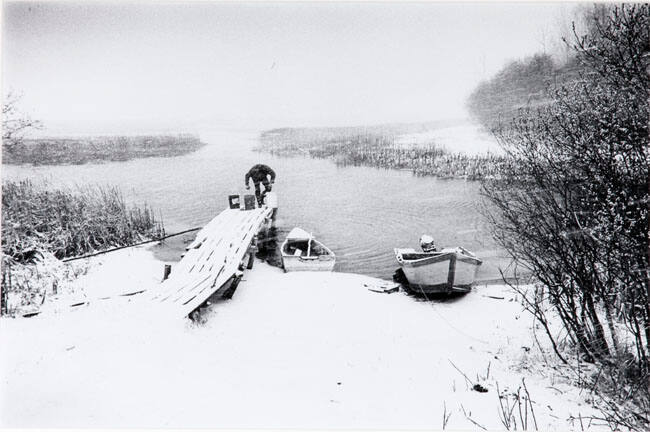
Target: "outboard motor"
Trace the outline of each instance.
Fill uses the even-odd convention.
[[[436,252],[436,248],[433,237],[425,234],[421,236],[419,242],[420,242],[420,246],[423,251],[428,253],[431,252]]]

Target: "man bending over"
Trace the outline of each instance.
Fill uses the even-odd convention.
[[[267,192],[270,192],[276,176],[275,172],[268,166],[263,164],[256,164],[248,171],[245,177],[245,181],[246,189],[250,189],[249,180],[252,179],[254,184],[257,201],[260,206],[263,204],[264,198]],[[260,183],[263,183],[265,189],[263,195],[260,190]]]

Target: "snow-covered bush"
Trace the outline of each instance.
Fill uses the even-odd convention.
[[[649,146],[648,131],[650,80],[647,70],[650,47],[650,4],[598,5],[589,15],[586,35],[576,35],[573,45],[581,69],[580,78],[555,89],[552,103],[541,107],[522,109],[511,123],[499,126],[495,133],[511,161],[501,179],[485,182],[483,190],[493,210],[490,214],[496,237],[518,263],[531,271],[541,283],[541,288],[529,302],[529,307],[542,322],[545,318],[544,305],[550,304],[562,320],[569,338],[587,360],[596,362],[608,370],[601,382],[607,382],[610,394],[619,393],[635,400],[640,409],[622,413],[610,413],[610,420],[634,427],[649,424],[650,392],[647,385],[650,372],[650,317],[648,273],[648,211],[649,195],[648,158]]]
[[[65,188],[55,188],[46,183],[39,185],[28,180],[12,181],[6,180],[2,186],[2,280],[0,292],[0,315],[11,313],[12,308],[39,305],[48,290],[56,291],[56,285],[71,278],[62,276],[54,262],[66,258],[82,255],[116,246],[127,246],[147,239],[164,237],[164,225],[157,219],[149,206],[127,206],[119,189],[114,187],[94,186],[81,187],[76,190]]]

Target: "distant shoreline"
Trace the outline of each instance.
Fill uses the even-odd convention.
[[[468,154],[462,151],[450,151],[440,140],[433,137],[427,137],[424,142],[414,143],[403,142],[403,137],[415,134],[422,134],[446,126],[435,124],[423,123],[415,124],[320,128],[286,128],[266,130],[260,134],[260,143],[254,150],[282,157],[303,156],[319,159],[328,159],[341,166],[367,166],[379,168],[409,171],[418,176],[429,176],[445,179],[479,180],[499,177],[503,167],[507,162],[505,156],[488,151],[478,154]]]
[[[173,135],[102,136],[88,137],[66,137],[25,139],[22,143],[11,146],[4,145],[2,163],[6,165],[21,165],[30,164],[35,166],[44,165],[60,165],[73,164],[78,165],[96,162],[105,162],[126,161],[134,159],[152,157],[167,157],[178,156],[194,152],[205,145],[198,136],[187,134]]]

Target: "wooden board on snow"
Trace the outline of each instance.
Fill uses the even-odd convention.
[[[209,222],[197,235],[194,241],[188,246],[185,254],[179,263],[175,265],[170,275],[150,297],[151,301],[160,306],[169,307],[173,314],[183,317],[188,315],[203,303],[239,271],[240,265],[248,252],[254,238],[265,224],[269,223],[273,210],[265,207],[245,211],[237,209],[226,209]]]
[[[399,291],[400,285],[393,282],[383,281],[375,283],[364,283],[364,286],[368,288],[368,290],[375,292],[382,293],[391,293]]]

